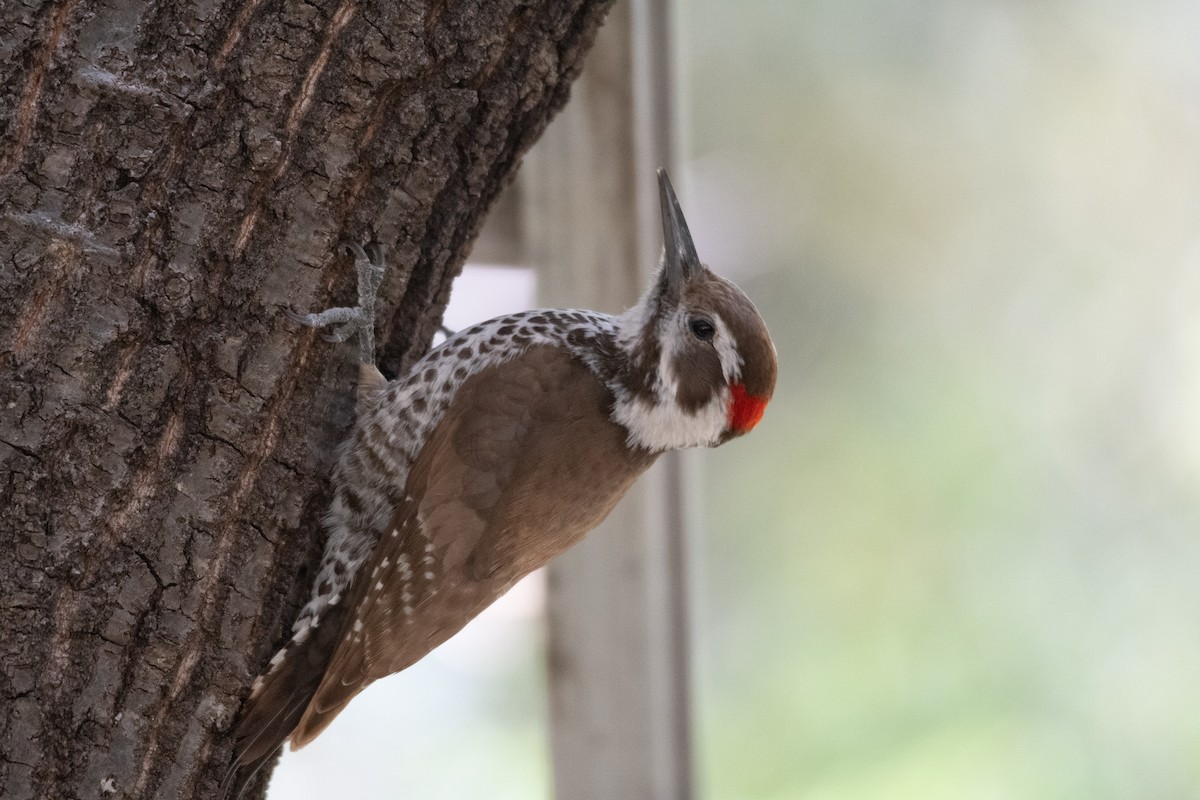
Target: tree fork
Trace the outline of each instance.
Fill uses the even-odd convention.
[[[354,269],[338,245],[374,226],[390,251],[390,268],[379,295],[381,369],[393,375],[426,350],[482,217],[566,95],[610,0],[388,3],[384,0],[151,4],[130,0],[0,4],[0,230],[0,542],[7,557],[0,560],[0,796],[8,798],[209,797],[228,765],[231,727],[250,682],[283,638],[308,588],[323,543],[320,523],[334,450],[352,419],[354,343],[332,346],[286,319],[283,310],[345,305],[354,293]]]

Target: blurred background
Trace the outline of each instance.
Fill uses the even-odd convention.
[[[1087,800],[1200,798],[1200,58],[1200,4],[1170,0],[824,0],[679,0],[676,7],[681,85],[682,197],[701,255],[757,300],[782,358],[776,398],[755,434],[704,455],[704,518],[693,548],[698,795],[709,800]],[[378,683],[305,752],[285,756],[270,797],[534,798],[550,796],[539,578],[533,578],[405,676]],[[477,267],[465,272],[447,323],[453,328],[533,302],[531,274]]]

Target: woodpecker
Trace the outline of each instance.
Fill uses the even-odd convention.
[[[742,291],[701,264],[668,175],[658,170],[664,255],[652,287],[636,305],[618,317],[587,310],[535,310],[494,318],[451,336],[399,378],[388,383],[374,366],[374,297],[384,270],[379,246],[355,247],[360,306],[292,317],[310,327],[341,323],[331,340],[359,333],[360,369],[354,432],[342,446],[333,477],[334,497],[325,519],[329,537],[313,593],[293,627],[293,635],[254,684],[236,731],[236,755],[225,786],[241,789],[287,738],[296,750],[320,734],[353,697],[374,681],[407,668],[444,642],[523,577],[572,545],[602,520],[641,473],[664,451],[721,444],[756,427],[773,392],[777,370],[775,349],[758,311]]]

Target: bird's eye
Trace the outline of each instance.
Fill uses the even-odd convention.
[[[701,318],[690,320],[689,327],[692,333],[699,339],[703,341],[707,341],[711,340],[715,333],[715,327],[709,320]]]

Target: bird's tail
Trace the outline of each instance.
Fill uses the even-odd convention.
[[[271,670],[257,680],[242,710],[242,715],[237,727],[234,760],[221,785],[220,797],[229,800],[237,800],[261,769],[274,758],[283,743],[295,729],[320,683],[341,631],[346,605],[339,604],[325,607],[316,623],[304,633],[296,636],[273,658]]]

